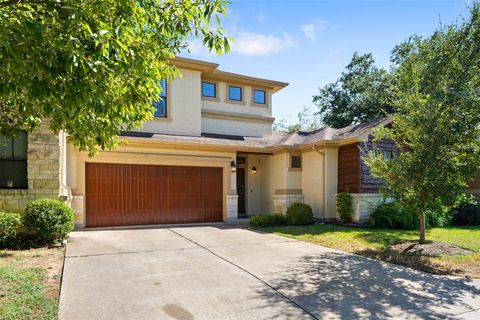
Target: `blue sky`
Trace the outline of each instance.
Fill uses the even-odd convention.
[[[432,33],[440,23],[448,23],[468,14],[467,5],[470,1],[425,0],[393,1],[395,0],[374,1],[270,0],[257,1],[249,0],[233,0],[230,6],[230,12],[221,24],[235,40],[231,52],[220,57],[208,53],[199,42],[192,41],[190,54],[185,52],[182,56],[219,63],[222,70],[287,82],[289,86],[275,94],[273,98],[273,115],[278,119],[284,118],[290,121],[294,121],[298,112],[305,106],[315,109],[311,101],[318,88],[338,78],[355,51],[362,53],[373,53],[378,66],[388,67],[391,48],[414,34],[426,36]]]

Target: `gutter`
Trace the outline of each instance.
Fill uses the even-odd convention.
[[[72,192],[70,187],[65,184],[66,178],[66,170],[65,166],[66,162],[66,150],[67,146],[66,139],[66,134],[63,130],[59,132],[60,142],[60,153],[59,170],[60,192],[59,199],[65,202],[70,206],[72,199]]]

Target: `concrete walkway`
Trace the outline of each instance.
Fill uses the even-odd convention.
[[[60,320],[89,319],[277,319],[436,319],[443,318],[480,319],[480,281],[436,276],[306,243],[226,225],[211,226],[74,232],[67,248],[60,300]]]

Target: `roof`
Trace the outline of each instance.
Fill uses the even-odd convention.
[[[288,83],[278,81],[255,77],[248,76],[240,74],[223,71],[218,69],[219,64],[205,61],[181,57],[176,57],[169,62],[179,68],[199,71],[207,77],[219,80],[238,82],[249,85],[272,88],[273,92],[276,92],[285,87],[288,86]]]
[[[270,152],[275,149],[290,148],[300,148],[327,142],[335,142],[340,143],[352,140],[360,140],[368,136],[374,128],[386,125],[392,121],[388,118],[384,118],[349,126],[344,128],[338,129],[326,127],[310,132],[305,132],[301,131],[290,133],[275,132],[268,136],[264,137],[255,137],[224,135],[218,134],[204,133],[200,136],[176,135],[151,133],[135,131],[123,132],[120,135],[134,140],[137,139],[147,140],[153,142],[194,145],[243,149],[241,148],[255,149],[259,152]]]

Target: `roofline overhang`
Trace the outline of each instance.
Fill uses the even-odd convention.
[[[253,86],[269,88],[274,93],[289,85],[288,83],[256,77],[247,76],[239,74],[218,70],[219,64],[205,61],[181,57],[178,56],[170,60],[170,64],[178,68],[192,70],[201,72],[205,77],[231,82],[240,82],[240,83]]]

